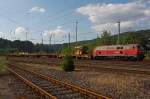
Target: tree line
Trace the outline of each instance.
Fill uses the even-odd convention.
[[[57,49],[58,51],[59,49],[59,44],[57,45],[51,45],[51,46],[47,44],[34,44],[30,41],[22,41],[18,40],[12,41],[5,39],[0,38],[0,53],[1,55],[4,54],[18,53],[22,52],[29,53],[55,53]]]
[[[76,43],[74,42],[70,44],[70,48],[68,44],[69,43],[59,44],[52,45],[44,44],[35,44],[30,41],[22,41],[18,40],[12,41],[5,39],[0,38],[0,54],[21,53],[19,52],[36,53],[68,53],[70,50],[73,53],[76,49],[75,50]],[[142,30],[138,31],[133,31],[122,33],[120,35],[120,44],[130,44],[137,43],[142,45],[145,49],[146,50],[150,50],[150,30]],[[115,45],[117,42],[117,36],[119,35],[113,35],[109,32],[107,31],[103,31],[99,37],[95,39],[91,40],[83,41],[78,42],[79,47],[80,46],[84,46],[83,49],[87,51],[92,51],[93,48],[97,46],[106,45]]]
[[[144,51],[149,51],[150,49],[150,30],[142,30],[138,31],[133,31],[121,33],[119,37],[120,37],[119,42],[119,44],[124,44],[122,45],[129,44],[139,44],[146,50]],[[115,45],[117,44],[118,36],[119,35],[113,35],[109,32],[107,31],[103,31],[99,37],[93,40],[88,41],[84,41],[78,42],[78,46],[83,46],[83,49],[89,52],[91,52],[93,49],[94,48],[97,46],[108,45]],[[74,53],[75,49],[75,47],[74,49],[75,43],[72,43],[71,46],[71,53]],[[62,53],[68,52],[68,46],[64,46],[63,51],[62,49]]]

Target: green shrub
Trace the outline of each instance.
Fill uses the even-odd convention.
[[[69,55],[68,55],[66,56],[65,56],[63,61],[62,64],[62,69],[65,71],[74,71],[75,68],[74,63],[73,57]]]

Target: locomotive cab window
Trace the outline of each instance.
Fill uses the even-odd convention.
[[[137,48],[143,50],[144,50],[144,47],[139,45],[138,44]]]
[[[117,47],[117,49],[123,49],[123,47]]]
[[[133,46],[133,49],[135,49],[135,46]]]

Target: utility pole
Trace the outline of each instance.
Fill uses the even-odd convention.
[[[8,47],[8,52],[6,53],[10,54],[10,42],[7,47]],[[10,37],[11,40],[13,38],[11,37],[12,35],[11,36],[12,30],[9,31]]]
[[[14,30],[13,32],[14,36],[14,40],[16,40],[16,34]]]
[[[117,44],[120,44],[120,23],[122,22],[118,21],[117,24],[118,22],[118,35]]]
[[[51,46],[52,34],[50,34],[49,41],[49,46]]]
[[[78,43],[77,45],[78,39],[78,32],[77,34],[78,30],[78,21],[75,22],[76,26],[76,47],[75,47],[77,50],[77,47]],[[76,61],[77,59],[77,54],[76,56]]]
[[[55,34],[53,34],[54,46],[56,42],[55,39]]]
[[[43,33],[41,31],[41,43],[43,46]]]
[[[12,30],[11,29],[9,33],[10,35],[10,39],[13,39],[12,36],[11,32],[12,34]]]
[[[28,47],[28,41],[27,43],[28,37],[27,39],[28,32],[25,33],[26,41],[26,45],[25,43],[26,47],[26,52],[29,52],[30,47],[29,49]]]
[[[26,31],[26,40],[27,42],[27,37],[28,33]]]
[[[78,32],[77,34],[78,30],[78,21],[75,22],[76,26],[76,46],[77,48],[78,36]]]
[[[52,36],[52,32],[49,37],[49,52],[51,52],[50,48],[51,50],[51,44]]]
[[[70,33],[68,33],[68,48],[70,52]]]
[[[29,30],[30,29],[26,28],[27,30],[25,36],[26,34],[26,42],[28,39],[28,34]]]
[[[97,40],[99,37],[99,33],[97,33]]]
[[[41,31],[41,53],[43,50],[43,33]]]

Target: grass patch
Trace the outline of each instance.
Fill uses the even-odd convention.
[[[48,64],[50,65],[45,64],[31,63],[29,63],[19,62],[20,65],[24,65],[24,64],[35,68],[40,69],[44,68],[50,70],[57,70],[62,71],[62,68],[60,66],[54,65],[52,65]]]
[[[49,67],[48,70],[50,70],[53,71],[51,70],[63,71],[62,68],[58,67]]]
[[[146,59],[150,59],[150,53],[149,53],[145,55],[146,57]]]
[[[6,58],[4,57],[0,57],[0,73],[5,73],[6,72],[7,62]]]

